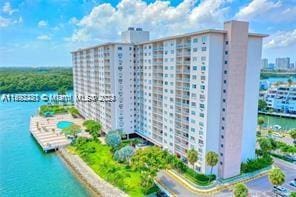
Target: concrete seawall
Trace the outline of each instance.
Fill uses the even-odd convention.
[[[71,154],[65,149],[59,149],[58,154],[67,164],[92,191],[93,192],[95,196],[112,197],[127,197],[128,195],[122,191],[104,180],[95,173],[79,156]]]

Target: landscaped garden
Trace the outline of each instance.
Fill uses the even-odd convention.
[[[39,114],[43,116],[52,116],[58,114],[70,113],[73,117],[75,117],[79,116],[79,111],[72,105],[42,105],[39,109]]]
[[[69,150],[77,154],[101,177],[110,183],[124,191],[131,196],[143,196],[152,193],[158,189],[154,183],[154,179],[156,176],[158,171],[162,169],[174,169],[197,184],[202,185],[210,185],[215,178],[215,175],[208,176],[196,173],[193,169],[190,168],[175,156],[165,151],[158,147],[152,146],[144,147],[146,148],[135,149],[135,144],[142,141],[137,139],[122,140],[120,133],[116,131],[108,133],[105,140],[106,144],[101,143],[99,140],[94,140],[81,138],[77,138]]]

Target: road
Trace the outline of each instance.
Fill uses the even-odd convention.
[[[174,194],[176,196],[188,197],[192,197],[197,196],[196,194],[192,192],[183,185],[169,175],[164,171],[160,171],[157,176],[157,177],[159,181],[163,185],[168,189],[170,193]]]
[[[181,197],[185,196],[187,197],[200,196],[204,196],[195,193],[190,190],[178,181],[166,173],[166,172],[163,171],[158,174],[158,178],[160,182],[168,188],[170,192],[174,193],[177,196],[181,196]],[[249,191],[253,197],[254,196],[263,197],[272,196],[272,186],[269,182],[268,177],[267,175],[251,181],[247,183],[246,184],[249,189]],[[285,174],[286,178],[286,182],[282,185],[287,188],[291,191],[296,191],[296,188],[289,185],[289,182],[296,178],[296,165],[274,158],[274,164],[281,168]],[[227,197],[232,195],[232,191],[227,190],[215,195],[215,196],[220,197]]]

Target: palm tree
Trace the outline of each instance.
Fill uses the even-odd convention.
[[[296,140],[296,129],[292,129],[294,130],[289,131],[289,134],[293,140]]]
[[[271,170],[268,175],[269,180],[272,185],[277,186],[282,185],[285,181],[285,175],[280,168],[275,168]]]
[[[235,185],[233,191],[234,196],[237,197],[247,197],[248,195],[248,189],[245,184],[241,183],[239,183]]]
[[[267,155],[267,153],[268,153],[273,149],[272,144],[270,139],[266,138],[263,138],[259,139],[259,145],[263,153],[263,154]]]
[[[289,88],[291,86],[293,82],[291,78],[289,78],[288,81]]]
[[[265,122],[264,118],[263,117],[259,117],[258,120],[259,129],[261,132],[261,128],[262,126]]]
[[[198,160],[198,154],[196,150],[192,149],[188,151],[187,154],[187,158],[189,162],[192,166],[193,167],[195,162]]]
[[[219,158],[218,154],[212,151],[209,151],[206,155],[206,161],[207,165],[211,166],[211,175],[212,173],[213,167],[217,165]]]

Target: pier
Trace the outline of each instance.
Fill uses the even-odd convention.
[[[47,152],[53,150],[57,150],[70,144],[71,142],[62,132],[61,130],[56,128],[56,121],[50,120],[39,116],[35,116],[30,118],[30,131],[32,135],[39,144],[44,151]]]

